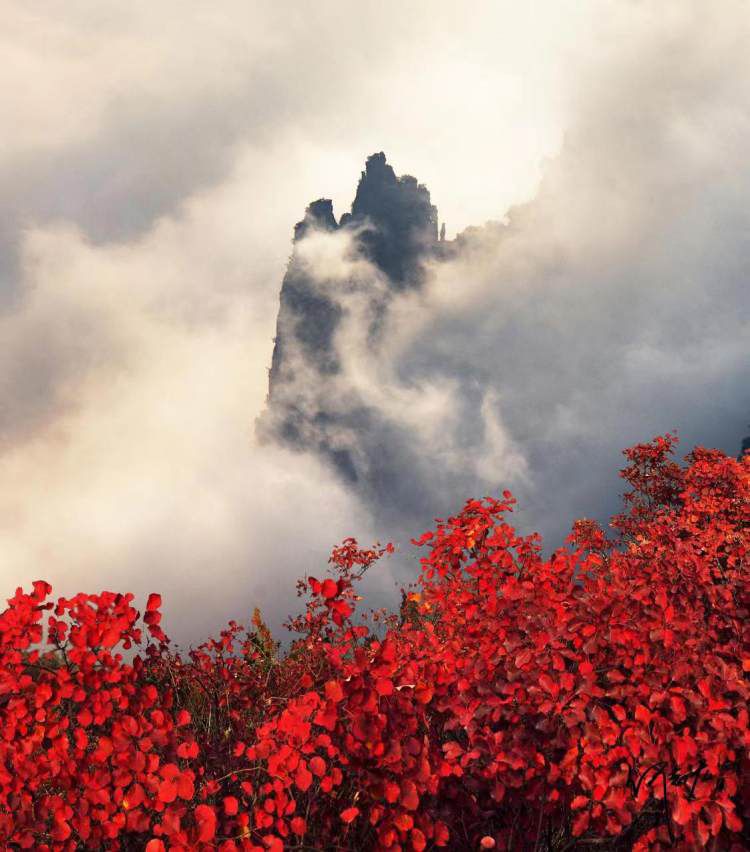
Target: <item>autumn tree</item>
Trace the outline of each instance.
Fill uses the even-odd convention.
[[[697,447],[680,466],[672,458],[676,438],[665,436],[627,450],[625,509],[606,532],[591,520],[578,521],[565,545],[545,559],[538,536],[520,536],[509,522],[513,497],[475,499],[414,542],[425,550],[420,575],[404,595],[400,611],[371,621],[357,616],[357,582],[391,547],[362,549],[350,538],[332,552],[329,576],[300,580],[307,608],[290,623],[298,638],[283,651],[256,612],[248,629],[234,623],[183,657],[172,649],[162,629],[159,596],[152,594],[142,615],[129,595],[106,593],[50,601],[51,587],[41,581],[11,598],[0,618],[0,834],[6,848],[187,850],[422,849],[746,849],[750,847],[750,590],[747,549],[750,514],[750,456],[740,461]],[[138,650],[128,663],[122,651]]]

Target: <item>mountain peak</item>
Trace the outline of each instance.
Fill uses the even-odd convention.
[[[371,315],[367,332],[375,345],[392,293],[422,286],[424,276],[423,267],[426,258],[442,254],[446,246],[438,240],[437,209],[432,205],[429,190],[410,175],[397,176],[382,151],[369,156],[360,177],[350,213],[345,213],[337,224],[331,199],[319,198],[306,208],[304,219],[294,227],[294,249],[281,288],[277,330],[270,373],[267,409],[258,421],[259,435],[293,447],[312,450],[330,462],[347,482],[365,481],[370,489],[378,486],[367,479],[370,453],[363,454],[346,437],[351,435],[378,436],[387,425],[359,399],[353,388],[342,401],[339,353],[334,339],[345,312],[338,294],[327,293],[315,276],[315,271],[304,261],[297,244],[312,232],[349,231],[354,252],[377,268],[388,287],[371,292]],[[380,469],[401,461],[380,459]],[[342,283],[340,296],[345,297],[348,287]]]
[[[393,169],[387,162],[385,153],[381,151],[373,154],[366,158],[365,170],[362,174],[362,180],[367,179],[391,183],[397,183],[397,178]]]
[[[311,230],[323,230],[328,231],[335,230],[338,226],[333,211],[332,199],[321,198],[311,203],[306,209],[304,219],[296,224],[294,230],[294,240],[295,242],[301,239]]]
[[[364,252],[392,281],[398,289],[416,283],[420,258],[438,242],[437,209],[431,203],[429,190],[410,175],[397,177],[382,151],[368,157],[358,185],[350,216],[342,218],[342,225],[349,222],[370,223],[372,228],[363,232],[361,241]]]

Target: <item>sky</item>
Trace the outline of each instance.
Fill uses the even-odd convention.
[[[184,2],[0,2],[0,40],[5,63],[0,92],[7,129],[0,144],[0,579],[7,592],[43,577],[61,594],[106,589],[163,594],[167,633],[188,643],[261,605],[274,624],[298,604],[292,592],[297,575],[323,571],[329,547],[350,533],[364,542],[394,534],[406,545],[406,522],[421,523],[431,506],[403,506],[404,528],[390,529],[314,457],[256,445],[253,424],[264,405],[280,288],[294,225],[313,198],[332,197],[338,216],[349,207],[366,155],[383,149],[398,173],[412,173],[428,186],[450,236],[491,220],[506,224],[478,228],[457,260],[432,268],[425,286],[392,306],[384,349],[365,362],[350,323],[338,343],[361,390],[420,446],[419,475],[458,508],[472,487],[511,485],[522,500],[521,522],[555,540],[577,516],[615,511],[622,447],[676,427],[686,448],[698,442],[736,453],[750,415],[747,375],[750,322],[745,277],[750,259],[750,103],[749,12],[743,2],[474,2]],[[405,575],[405,554],[369,580],[372,595],[383,599]]]

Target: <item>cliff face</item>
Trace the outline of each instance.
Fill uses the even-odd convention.
[[[322,375],[336,373],[338,365],[332,346],[333,335],[341,317],[341,308],[335,301],[321,293],[321,288],[297,251],[297,244],[312,234],[342,230],[352,235],[358,253],[381,271],[390,288],[396,291],[420,285],[422,259],[438,247],[437,210],[431,203],[429,191],[412,176],[397,177],[382,151],[369,157],[360,179],[350,213],[345,213],[337,224],[330,199],[320,199],[311,203],[306,210],[304,219],[296,224],[294,230],[294,250],[281,288],[279,313],[269,386],[269,403],[273,404],[278,387],[291,378],[291,360],[286,354],[295,344],[299,345],[309,364]]]
[[[437,209],[431,204],[429,191],[412,176],[397,177],[382,152],[370,156],[362,173],[350,214],[342,216],[342,228],[369,220],[372,226],[361,233],[360,244],[363,254],[385,274],[396,289],[416,285],[419,279],[419,263],[424,254],[434,248],[438,240]]]
[[[377,482],[388,480],[388,468],[406,461],[389,458],[387,433],[391,427],[360,399],[355,390],[342,375],[335,339],[347,312],[346,296],[354,290],[367,301],[367,323],[363,332],[373,346],[379,345],[378,334],[391,294],[420,286],[424,259],[446,251],[448,245],[438,238],[437,210],[431,203],[429,191],[412,176],[397,176],[381,151],[367,158],[350,211],[336,221],[330,199],[319,199],[308,206],[304,219],[295,225],[292,255],[282,284],[266,411],[258,420],[257,429],[260,439],[279,441],[294,448],[312,450],[326,458],[347,481],[378,490]],[[311,263],[304,249],[315,236],[337,234],[343,238],[351,262],[365,261],[377,280],[327,281],[325,272]],[[377,465],[371,463],[371,454],[377,455]]]

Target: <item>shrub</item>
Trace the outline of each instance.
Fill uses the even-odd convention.
[[[183,658],[174,652],[160,626],[160,598],[152,594],[142,617],[131,596],[106,592],[49,602],[50,585],[37,581],[30,592],[17,591],[0,617],[0,836],[7,848],[188,850],[377,849],[744,849],[750,847],[750,590],[746,541],[750,517],[750,464],[698,447],[681,467],[671,460],[675,438],[666,436],[628,450],[624,476],[632,488],[609,536],[593,521],[577,521],[565,546],[545,559],[538,536],[519,536],[506,519],[514,498],[474,500],[414,543],[426,549],[420,575],[395,614],[355,621],[356,581],[391,547],[363,549],[349,538],[331,555],[331,577],[301,580],[307,610],[290,623],[299,636],[283,653],[256,612],[247,630],[236,623]],[[138,649],[130,663],[121,652]]]

